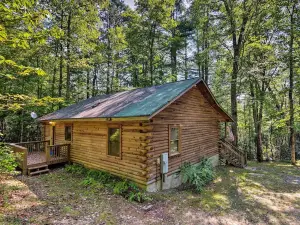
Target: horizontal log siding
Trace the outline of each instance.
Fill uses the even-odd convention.
[[[176,156],[169,157],[169,174],[171,174],[178,169],[183,162],[197,163],[201,157],[209,157],[218,154],[218,147],[219,131],[218,120],[219,116],[202,95],[198,88],[196,86],[158,114],[153,119],[152,126],[153,126],[151,146],[154,148],[149,152],[150,157],[148,159],[148,170],[149,176],[148,183],[151,183],[157,179],[160,179],[160,167],[156,162],[162,153],[169,151],[169,134],[168,125],[177,124],[181,125],[182,136],[181,137],[181,154]]]
[[[47,125],[43,125],[43,129],[44,127],[43,131],[44,133],[43,134],[44,140],[50,140],[50,127],[51,129],[50,125],[46,124]]]
[[[130,179],[138,183],[140,186],[145,187],[147,179],[147,159],[149,136],[152,129],[147,122],[133,122],[113,123],[116,124],[121,124],[121,129],[122,155],[121,159],[117,157],[107,156],[107,127],[109,123],[105,122],[73,122],[72,139],[70,157],[72,162],[78,163],[90,168],[108,171],[116,175]],[[55,144],[71,143],[64,140],[64,128],[65,124],[57,122],[55,127],[56,129]],[[71,124],[71,121],[66,124]]]

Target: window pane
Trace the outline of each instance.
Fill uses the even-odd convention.
[[[108,151],[108,155],[116,156],[120,156],[120,129],[116,128],[109,128]]]
[[[178,128],[171,128],[171,140],[178,140]]]
[[[170,153],[171,155],[175,153],[178,153],[178,148],[179,150],[178,145],[178,140],[174,141],[170,141]]]
[[[72,127],[70,126],[65,126],[65,140],[67,141],[71,141],[72,137],[71,139],[72,133]]]

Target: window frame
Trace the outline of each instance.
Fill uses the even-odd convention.
[[[182,134],[181,125],[177,124],[171,124],[173,125],[169,125],[169,138],[168,142],[169,150],[169,157],[177,156],[181,154],[181,150],[182,150],[181,146],[182,138]],[[178,144],[178,152],[174,153],[171,153],[171,129],[173,128],[177,128],[178,130],[178,140],[177,138]]]
[[[122,126],[118,124],[111,124],[107,125],[107,134],[106,147],[107,145],[106,152],[106,156],[109,157],[117,159],[122,159]],[[119,156],[117,156],[109,155],[109,142],[110,144],[109,137],[109,130],[110,128],[115,129],[119,129],[120,134],[119,141]]]
[[[64,127],[64,140],[67,142],[73,142],[73,124],[65,124]],[[66,140],[66,128],[69,127],[71,128],[71,140]]]

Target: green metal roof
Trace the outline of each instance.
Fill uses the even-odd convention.
[[[112,118],[135,117],[141,117],[146,116],[150,117],[180,96],[196,84],[200,83],[201,79],[195,78],[161,85],[144,88],[140,88],[129,91],[118,92],[114,94],[97,96],[82,101],[41,117],[39,121],[59,120],[66,119],[78,119],[101,118]],[[210,92],[209,93],[208,97],[211,98],[212,102],[216,102]],[[217,104],[216,109],[223,111]],[[203,88],[209,90],[205,83]]]
[[[120,117],[143,116],[147,116],[151,115],[160,109],[171,101],[178,96],[186,91],[190,87],[201,80],[199,79],[188,79],[190,80],[178,81],[180,82],[169,83],[164,85],[156,86],[155,91],[150,95],[145,98],[141,101],[133,103],[126,107],[122,110],[114,115],[114,117]]]

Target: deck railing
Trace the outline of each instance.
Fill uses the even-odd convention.
[[[27,148],[28,155],[35,153],[44,152],[46,152],[47,147],[49,146],[50,142],[49,140],[45,141],[39,141],[25,142],[17,143],[17,145],[22,146]]]
[[[47,148],[46,155],[46,161],[48,165],[53,164],[64,162],[69,162],[70,160],[70,144],[62,144],[60,145],[52,145]]]
[[[20,153],[21,156],[18,163],[23,172],[23,174],[27,174],[27,169],[33,166],[40,164],[45,164],[50,165],[59,163],[68,162],[70,161],[70,144],[50,145],[50,141],[34,141],[32,142],[11,143],[7,144],[7,145],[11,147],[14,153]],[[42,161],[34,162],[36,161],[34,161],[30,163],[30,159],[31,159],[37,155],[41,155]]]

